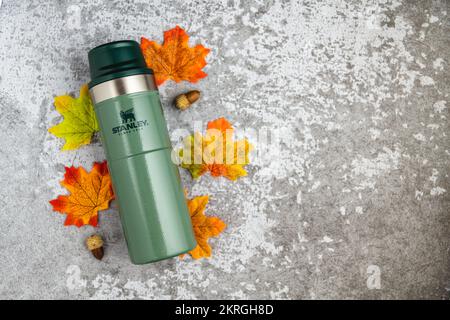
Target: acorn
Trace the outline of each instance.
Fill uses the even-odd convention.
[[[93,255],[96,259],[100,260],[104,257],[103,241],[100,235],[96,234],[94,234],[87,238],[86,241],[87,248],[91,251]]]
[[[200,98],[200,91],[196,90],[195,90],[182,94],[178,95],[175,100],[175,104],[178,109],[184,110],[188,108],[189,107]]]

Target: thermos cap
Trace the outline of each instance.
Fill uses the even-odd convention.
[[[154,72],[147,67],[145,60],[141,51],[140,45],[136,41],[128,40],[124,40],[107,43],[99,46],[89,51],[88,56],[90,70],[91,80],[88,86],[91,88],[98,84],[114,79],[139,74],[151,74]]]

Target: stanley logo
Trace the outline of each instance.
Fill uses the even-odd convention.
[[[120,111],[120,115],[122,122],[122,124],[118,126],[112,128],[112,133],[114,134],[118,134],[120,135],[138,131],[144,127],[149,125],[148,120],[136,120],[136,119],[133,108],[131,108],[125,111]]]

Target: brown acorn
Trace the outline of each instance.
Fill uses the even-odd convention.
[[[188,108],[189,107],[200,98],[200,91],[196,90],[194,90],[188,92],[184,94],[181,94],[176,97],[175,102],[176,107],[182,110],[184,110]]]
[[[90,250],[96,259],[100,260],[104,257],[103,241],[100,235],[96,234],[94,234],[87,238],[86,241],[87,248]]]

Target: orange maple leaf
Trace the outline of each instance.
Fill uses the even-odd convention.
[[[210,129],[216,129],[222,132],[222,133],[226,133],[227,130],[231,130],[230,134],[231,133],[233,132],[233,128],[231,124],[224,118],[223,117],[209,122],[208,121],[207,127],[208,131]]]
[[[187,201],[195,236],[196,237],[197,245],[194,249],[189,252],[193,259],[198,259],[203,257],[207,258],[211,256],[212,250],[208,242],[208,238],[217,236],[225,229],[226,225],[224,222],[217,217],[204,216],[204,211],[209,199],[209,196],[199,196]]]
[[[192,177],[195,179],[207,172],[210,172],[211,176],[216,177],[222,176],[232,180],[236,180],[240,177],[246,176],[247,172],[244,168],[249,162],[249,153],[253,147],[247,139],[237,140],[233,140],[233,126],[224,118],[221,118],[211,121],[207,125],[207,131],[205,135],[197,132],[185,138],[183,148],[179,150],[179,156],[181,161],[180,165],[191,172]]]
[[[98,211],[108,209],[110,200],[114,199],[114,195],[110,176],[108,170],[106,161],[99,163],[94,163],[93,169],[89,173],[82,167],[65,167],[66,172],[63,179],[60,184],[69,191],[71,195],[59,195],[56,199],[49,201],[55,211],[67,214],[64,225],[74,225],[78,227],[89,224],[95,227],[98,222]]]
[[[164,41],[163,46],[154,41],[151,41],[143,37],[141,39],[141,49],[147,64],[154,72],[157,86],[163,83],[167,80],[171,79],[178,83],[183,80],[189,81],[195,83],[208,75],[200,69],[206,66],[205,58],[210,50],[199,44],[192,48],[188,46],[189,36],[181,27],[177,26],[174,28],[164,32]]]

